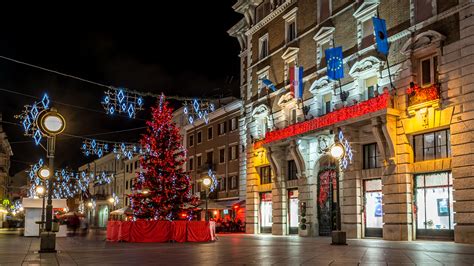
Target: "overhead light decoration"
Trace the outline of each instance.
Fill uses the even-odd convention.
[[[106,154],[110,152],[114,153],[117,160],[122,158],[126,158],[130,160],[136,155],[140,154],[144,154],[146,149],[144,149],[141,145],[136,143],[114,142],[105,141],[93,139],[87,139],[83,141],[81,148],[82,152],[86,157],[94,155],[98,156],[100,158]]]
[[[28,136],[33,138],[36,145],[40,145],[42,139],[44,135],[40,127],[40,122],[38,118],[44,116],[39,115],[45,110],[48,110],[50,106],[50,100],[49,96],[45,93],[40,101],[35,102],[30,105],[25,105],[22,113],[14,117],[19,119],[24,131],[24,135]]]
[[[210,180],[210,184],[203,184],[207,187],[209,187],[209,191],[212,192],[217,188],[218,182],[216,176],[212,170],[213,169],[209,169],[208,172],[208,178],[203,179],[203,182],[209,182]]]
[[[347,169],[349,164],[352,163],[353,155],[352,149],[349,142],[345,137],[342,131],[343,130],[340,130],[338,135],[339,143],[336,143],[342,147],[343,149],[343,155],[341,159],[340,158],[341,163],[341,167],[344,169]]]
[[[186,119],[189,124],[194,124],[197,120],[203,120],[207,125],[209,122],[209,114],[215,111],[215,104],[208,101],[204,101],[196,99],[191,100],[193,101],[184,101],[183,113],[186,118]]]
[[[144,101],[143,97],[137,93],[121,88],[110,87],[110,89],[106,91],[103,99],[102,104],[107,114],[111,115],[118,114],[126,114],[130,118],[135,118],[137,112],[143,110]]]

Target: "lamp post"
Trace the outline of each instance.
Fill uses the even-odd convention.
[[[38,196],[42,198],[42,206],[41,223],[41,230],[44,230],[45,216],[45,190],[44,186],[37,186],[35,191]]]
[[[205,216],[205,220],[208,221],[209,221],[208,206],[208,193],[210,186],[211,188],[212,182],[213,182],[211,177],[209,176],[205,176],[202,180],[203,185],[206,187],[205,196],[205,210],[206,208]]]
[[[48,196],[46,210],[46,233],[41,233],[41,239],[40,252],[56,252],[55,247],[55,233],[52,232],[52,218],[53,214],[52,197],[53,190],[52,186],[54,177],[54,159],[56,139],[57,135],[64,131],[66,122],[63,116],[57,112],[56,108],[52,108],[42,111],[38,116],[38,125],[42,133],[47,136],[47,156],[49,159],[49,169],[51,177],[48,188]]]
[[[346,232],[342,231],[340,227],[340,217],[339,194],[339,183],[338,185],[339,180],[337,179],[336,178],[336,183],[335,198],[337,199],[336,210],[336,231],[332,231],[332,245],[347,245],[346,238]],[[344,145],[343,146],[339,140],[340,139],[336,139],[335,143],[330,147],[329,152],[332,157],[339,162],[345,156],[346,152]]]

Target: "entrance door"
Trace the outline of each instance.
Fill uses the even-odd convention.
[[[416,194],[415,192],[416,202],[416,212],[417,228],[416,232],[418,238],[431,238],[454,239],[454,231],[453,222],[454,218],[452,210],[453,206],[452,176],[450,172],[440,172],[442,173],[421,174],[415,176]]]
[[[272,193],[270,192],[260,193],[260,232],[263,233],[271,233],[272,231]]]
[[[106,206],[100,206],[99,214],[99,218],[98,225],[100,227],[106,227],[107,225],[109,213],[108,206],[104,205]]]
[[[318,208],[319,230],[319,236],[330,236],[332,231],[337,229],[337,224],[338,220],[337,215],[338,202],[337,183],[337,173],[335,169],[331,167],[326,169],[319,172],[318,177]]]
[[[289,230],[289,234],[298,234],[298,209],[299,205],[298,194],[298,190],[296,189],[291,189],[293,190],[288,190],[288,207],[289,205],[288,212]]]
[[[375,179],[371,180],[365,180],[364,185],[364,210],[365,232],[365,237],[382,237],[383,231],[383,222],[382,199],[382,184],[381,179]]]

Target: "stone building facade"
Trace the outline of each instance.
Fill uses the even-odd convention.
[[[270,232],[277,235],[296,233],[309,236],[328,235],[332,230],[341,229],[351,238],[378,236],[388,240],[412,240],[431,237],[452,239],[457,242],[474,243],[474,173],[473,169],[474,87],[474,3],[467,0],[394,1],[378,0],[355,1],[345,0],[240,0],[232,7],[245,17],[227,32],[237,38],[241,46],[241,94],[244,106],[241,121],[241,141],[244,147],[241,160],[246,165],[241,174],[246,177],[246,220],[248,233]],[[328,79],[324,51],[332,46],[342,46],[344,58],[344,78],[337,82]],[[376,15],[386,20],[390,46],[388,58],[376,51],[371,18]],[[298,102],[289,92],[289,71],[294,65],[304,67],[304,97]],[[343,160],[335,160],[327,151],[336,141],[346,145]],[[263,78],[275,83],[276,91],[268,91],[262,83]],[[341,94],[349,96],[343,102]]]
[[[213,176],[214,174],[217,185],[214,191],[209,194],[208,211],[211,218],[219,219],[238,219],[245,222],[245,194],[246,188],[245,177],[241,177],[240,170],[239,154],[241,149],[240,140],[240,129],[239,118],[241,113],[242,105],[241,101],[232,97],[227,97],[214,102],[216,109],[209,114],[209,123],[205,123],[204,119],[200,119],[191,124],[189,123],[187,117],[183,112],[183,108],[176,110],[173,114],[173,119],[179,127],[183,140],[183,145],[186,147],[188,159],[185,166],[187,171],[190,175],[193,187],[192,191],[201,201],[200,208],[205,209],[205,188],[202,184],[202,178],[209,175],[209,170]],[[205,219],[205,212],[201,212],[201,219]]]

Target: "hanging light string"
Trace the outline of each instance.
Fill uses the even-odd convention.
[[[103,87],[114,90],[118,90],[118,87],[107,85],[72,75],[61,72],[36,65],[15,59],[0,55],[0,58],[8,61],[38,69],[59,75],[70,78],[75,79],[80,81],[98,86]],[[161,95],[161,93],[155,93],[139,91],[126,88],[119,88],[126,92],[144,97],[152,97],[159,98]],[[195,99],[191,97],[173,96],[167,96],[168,100],[169,99],[180,101],[190,101]],[[203,100],[216,100],[211,98],[200,98]]]

